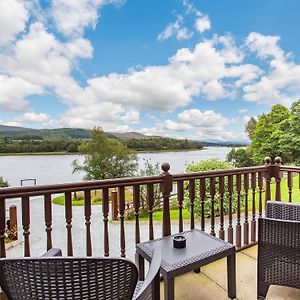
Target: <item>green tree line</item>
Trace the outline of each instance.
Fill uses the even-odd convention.
[[[188,139],[176,139],[160,137],[155,137],[157,138],[137,139],[129,139],[125,141],[125,145],[130,149],[138,151],[146,151],[175,150],[202,149],[203,147],[199,142],[187,140]]]
[[[0,139],[0,153],[27,153],[50,152],[63,152],[76,153],[81,145],[85,143],[85,140],[69,139],[48,139],[44,140],[34,136],[26,136],[26,139],[18,140],[5,137]],[[135,151],[156,151],[179,150],[201,149],[204,147],[197,142],[193,141],[158,137],[156,138],[139,139],[117,140],[122,144],[128,148]],[[107,139],[110,140],[116,141],[116,139]]]
[[[33,140],[11,141],[7,141],[4,139],[0,139],[0,153],[27,153],[50,152],[67,152],[74,153],[78,152],[78,147],[82,142],[78,140]]]

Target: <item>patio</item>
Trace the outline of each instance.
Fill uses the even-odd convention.
[[[188,299],[211,300],[219,299],[217,300],[229,299],[227,296],[226,268],[226,260],[225,258],[201,268],[201,273],[197,274],[193,272],[175,278],[175,299],[178,300]],[[252,247],[238,252],[236,257],[237,287],[237,299],[242,300],[252,300],[256,299],[256,270],[257,246]],[[275,300],[291,300],[300,299],[300,290],[296,289],[276,286],[271,286],[268,295],[266,299]],[[163,283],[161,283],[161,298],[162,300],[164,291],[163,287]]]

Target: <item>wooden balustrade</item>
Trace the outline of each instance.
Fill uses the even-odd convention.
[[[185,222],[191,229],[198,228],[222,239],[234,243],[239,250],[256,242],[256,235],[257,217],[263,216],[265,201],[273,199],[278,201],[282,200],[281,189],[282,182],[286,182],[287,188],[287,195],[283,195],[288,202],[293,202],[293,181],[296,174],[300,175],[300,167],[281,166],[281,159],[276,158],[274,166],[268,158],[263,166],[182,174],[169,174],[170,165],[166,163],[162,165],[163,175],[139,178],[128,178],[109,180],[90,181],[65,184],[18,187],[0,189],[0,256],[5,258],[6,218],[6,199],[15,198],[21,199],[22,228],[24,243],[24,256],[30,256],[31,252],[30,235],[30,228],[34,227],[33,216],[30,215],[30,204],[33,196],[42,196],[44,212],[45,235],[46,239],[45,250],[61,245],[53,245],[53,226],[55,219],[59,217],[54,214],[52,202],[53,195],[63,193],[65,198],[66,250],[67,255],[72,256],[77,243],[73,238],[73,222],[72,193],[81,191],[84,195],[84,207],[82,211],[82,226],[85,226],[85,234],[86,256],[93,256],[92,229],[92,191],[99,190],[102,194],[102,202],[103,232],[96,233],[103,238],[103,256],[109,256],[112,251],[110,241],[110,200],[109,196],[112,189],[117,190],[118,202],[118,221],[119,225],[120,253],[122,257],[126,257],[126,246],[128,242],[126,238],[126,205],[127,191],[131,191],[133,203],[134,225],[134,242],[139,243],[142,237],[141,232],[142,226],[148,225],[148,239],[154,239],[155,226],[162,226],[162,236],[171,234],[170,205],[177,205],[178,213],[178,232],[183,232]],[[160,185],[163,207],[163,218],[161,223],[154,222],[157,185]],[[148,223],[140,222],[140,213],[146,209],[148,210]],[[184,220],[185,208],[189,208],[190,218]],[[176,196],[171,195],[172,190],[176,192]],[[141,196],[142,190],[146,196]]]

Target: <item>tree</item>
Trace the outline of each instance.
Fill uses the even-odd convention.
[[[3,179],[3,177],[0,177],[0,188],[4,187],[8,187],[9,186],[8,182]]]
[[[102,130],[98,128],[94,128],[91,133],[91,140],[84,143],[79,147],[79,152],[81,156],[84,156],[84,161],[82,165],[79,164],[78,160],[73,160],[73,173],[76,172],[82,171],[86,174],[84,179],[93,180],[115,178],[117,178],[135,175],[137,170],[137,156],[123,144],[116,140],[109,139]]]
[[[257,123],[251,137],[251,143],[248,149],[253,159],[256,164],[261,164],[266,156],[274,157],[279,156],[284,157],[284,154],[281,150],[278,145],[282,135],[284,134],[284,125],[286,121],[289,117],[290,113],[288,109],[282,105],[277,104],[273,106],[270,113],[259,116]]]
[[[244,148],[239,148],[237,149],[233,147],[227,155],[227,161],[231,163],[236,167],[244,167],[253,166],[254,164],[254,162],[249,152]]]
[[[156,176],[161,174],[161,171],[160,166],[158,162],[153,165],[151,162],[151,159],[143,159],[144,161],[144,167],[141,171],[140,169],[139,175],[140,177],[151,176]],[[160,202],[161,195],[160,192],[160,188],[159,184],[154,184],[153,188],[154,206],[153,204],[154,207],[159,206]],[[146,209],[147,205],[147,186],[143,185],[141,185],[140,190],[140,197],[142,205],[142,208]]]
[[[289,118],[281,122],[281,134],[279,138],[279,142],[278,146],[280,150],[282,159],[283,158],[284,163],[291,162],[295,163],[299,165],[300,161],[300,100],[294,102],[291,107]]]
[[[245,131],[250,139],[252,139],[253,135],[256,125],[257,122],[255,118],[253,117],[251,117],[249,121],[247,123],[245,129]]]

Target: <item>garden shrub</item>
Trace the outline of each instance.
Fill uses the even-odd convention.
[[[227,162],[215,159],[198,162],[194,162],[187,165],[186,170],[187,173],[196,172],[200,172],[212,170],[217,170],[232,169],[233,165]],[[205,217],[211,217],[211,207],[210,184],[209,179],[206,179],[204,210]],[[200,180],[195,180],[195,194],[194,209],[196,217],[201,215],[200,188]],[[220,205],[219,182],[219,177],[215,177],[215,187],[214,208],[215,216],[220,216]],[[224,195],[223,202],[224,214],[228,214],[229,210],[229,202],[228,181],[226,177],[224,179]],[[184,185],[184,208],[190,210],[189,188],[189,184],[187,180]],[[234,175],[233,180],[232,207],[232,213],[236,212],[237,208],[236,178]],[[241,208],[244,206],[243,181],[242,179],[241,186]]]

